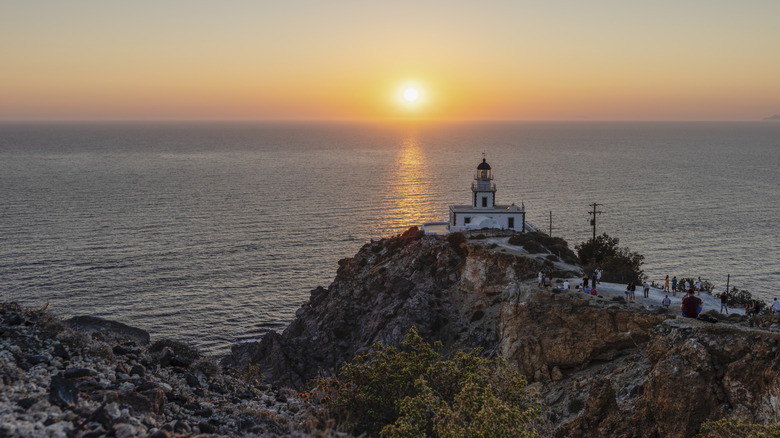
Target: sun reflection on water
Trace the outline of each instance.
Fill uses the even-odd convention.
[[[392,174],[385,197],[388,207],[386,214],[382,214],[381,223],[383,231],[387,233],[398,233],[411,226],[420,226],[423,222],[435,220],[431,201],[435,192],[428,163],[429,158],[415,133],[409,133],[401,142]]]

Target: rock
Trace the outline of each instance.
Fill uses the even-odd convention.
[[[92,316],[76,316],[66,321],[67,324],[74,328],[82,330],[88,333],[100,333],[108,340],[119,342],[130,341],[135,342],[141,345],[148,345],[150,341],[149,333],[144,330],[129,326],[125,324]]]
[[[52,377],[49,389],[49,401],[53,404],[57,405],[63,408],[71,408],[75,406],[78,401],[78,391],[73,382],[59,374]]]
[[[92,376],[92,370],[84,368],[69,368],[64,371],[64,377],[67,379],[80,379],[86,377]]]
[[[146,373],[146,372],[145,368],[141,365],[134,365],[130,370],[130,375],[137,375],[140,377],[144,377]]]
[[[115,426],[114,429],[114,434],[116,438],[128,438],[132,437],[136,435],[136,428],[129,424],[123,423]]]

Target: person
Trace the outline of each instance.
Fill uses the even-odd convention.
[[[539,271],[538,276],[538,286],[541,287],[544,285],[544,273],[541,271]]]
[[[673,296],[676,296],[677,286],[678,281],[677,280],[675,275],[672,280],[672,290]]]
[[[777,313],[775,312],[780,312],[780,302],[776,297],[773,302],[770,309],[772,314]]]
[[[696,283],[696,287],[697,295],[701,296],[700,295],[700,293],[702,289],[702,282],[700,277],[699,276]]]
[[[569,290],[569,287],[570,285],[568,280],[564,280],[562,288],[564,290]]]
[[[585,294],[590,294],[590,290],[587,286],[587,285],[583,287],[583,290]]]
[[[599,269],[595,270],[592,276],[591,282],[592,288],[596,288],[596,286],[598,282],[598,270]]]
[[[597,282],[600,284],[602,276],[603,271],[602,268],[598,267],[596,271],[597,275]]]
[[[665,292],[669,292],[670,290],[670,282],[668,274],[667,276],[666,274],[664,286],[664,290]]]
[[[649,285],[646,280],[643,285],[644,298],[648,298],[649,297],[649,293],[650,285]]]
[[[668,293],[663,300],[662,302],[662,306],[668,308],[670,307],[671,301],[668,296]]]
[[[583,288],[587,288],[588,286],[589,279],[587,275],[588,274],[585,274],[582,280]]]
[[[756,301],[752,299],[751,303],[746,306],[746,316],[751,317],[755,315],[758,315],[759,311],[759,307]]]
[[[636,286],[634,282],[631,282],[630,285],[630,297],[632,302],[635,301],[635,296]]]
[[[680,307],[683,317],[690,318],[697,318],[702,308],[702,300],[695,296],[694,292],[692,289],[687,292],[687,296],[683,298]]]
[[[726,293],[722,293],[720,296],[721,306],[720,313],[723,313],[724,308],[726,310],[726,314],[728,314],[728,297]]]
[[[686,279],[685,284],[684,291],[687,292],[691,287],[691,286],[690,282]]]

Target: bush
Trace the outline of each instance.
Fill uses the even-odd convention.
[[[589,274],[599,267],[603,270],[602,281],[624,283],[632,282],[639,284],[646,278],[641,268],[644,262],[644,256],[630,251],[628,248],[619,248],[619,238],[613,238],[604,233],[604,234],[575,246],[576,251],[585,272]]]
[[[715,421],[709,421],[702,423],[699,434],[696,436],[699,438],[760,438],[780,437],[780,426],[776,424],[765,425],[725,418]]]
[[[566,263],[576,265],[578,261],[576,254],[568,247],[568,243],[563,239],[559,237],[551,237],[544,233],[538,232],[520,233],[515,233],[509,238],[508,243],[514,246],[522,246],[528,252],[532,254],[544,253],[548,252],[558,257]]]
[[[412,436],[516,436],[520,437],[539,436],[533,428],[540,417],[541,407],[527,391],[525,378],[509,368],[503,358],[489,360],[481,357],[479,349],[468,353],[458,351],[453,359],[447,360],[440,355],[441,343],[427,344],[413,327],[399,349],[376,344],[371,352],[355,357],[353,362],[342,367],[336,377],[319,381],[316,388],[304,399],[315,399],[327,405],[329,415],[336,419],[337,423],[355,435],[365,434],[391,437]]]
[[[759,305],[759,309],[763,309],[767,307],[767,303],[761,300],[754,299],[749,291],[745,290],[741,290],[733,286],[730,291],[724,292],[727,296],[727,303],[729,307],[744,307],[754,301]],[[719,297],[724,293],[718,295]]]

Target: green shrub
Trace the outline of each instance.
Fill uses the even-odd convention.
[[[613,238],[604,233],[604,234],[575,246],[576,250],[584,271],[589,275],[598,267],[603,269],[602,281],[624,283],[633,282],[639,285],[646,277],[641,268],[644,262],[644,256],[630,251],[628,248],[619,248],[619,238]]]
[[[696,437],[701,438],[776,438],[780,437],[780,425],[776,424],[759,424],[740,421],[733,419],[724,418],[716,421],[707,421],[701,425],[699,434]]]
[[[749,291],[739,289],[733,286],[730,291],[724,292],[727,296],[727,302],[729,307],[744,307],[754,301],[758,304],[759,309],[763,309],[767,307],[767,303],[761,300],[754,299]],[[717,295],[720,297],[722,294]]]
[[[352,363],[343,366],[336,377],[319,381],[317,386],[306,399],[314,398],[327,405],[329,413],[341,427],[356,435],[365,434],[391,437],[414,436],[446,437],[475,436],[539,436],[533,427],[540,418],[541,406],[527,391],[524,377],[511,370],[501,357],[490,360],[480,357],[479,349],[468,353],[460,351],[451,359],[446,359],[440,354],[441,344],[428,345],[413,327],[399,348],[387,347],[376,344],[372,351],[354,358]]]

